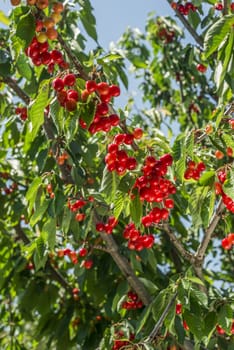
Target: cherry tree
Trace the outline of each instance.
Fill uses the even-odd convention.
[[[174,12],[173,18],[149,14],[144,32],[129,28],[109,51],[100,47],[92,1],[76,0],[65,1],[47,0],[10,0],[11,10],[9,17],[0,11],[0,21],[5,25],[0,30],[0,87],[1,137],[0,152],[1,220],[0,252],[1,324],[0,339],[1,349],[71,349],[100,350],[134,349],[183,350],[210,349],[231,350],[234,346],[234,295],[233,291],[234,199],[234,107],[233,103],[234,77],[234,4],[229,0],[166,1]],[[129,97],[125,105],[120,107],[119,97],[129,91],[129,66],[139,90],[137,98]],[[88,49],[91,39],[94,49]]]

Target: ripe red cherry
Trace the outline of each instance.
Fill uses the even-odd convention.
[[[182,312],[182,304],[178,303],[177,305],[176,303],[176,314],[181,314]]]
[[[133,131],[133,135],[134,139],[141,139],[141,138],[143,135],[143,130],[141,128],[137,128]]]
[[[87,255],[88,251],[86,248],[81,248],[79,252],[79,256],[81,257],[85,257]]]
[[[215,7],[216,10],[221,11],[223,10],[223,4],[221,2],[217,2],[219,3],[216,3],[214,7]]]
[[[62,79],[60,78],[55,78],[52,83],[52,87],[55,89],[53,90],[60,91],[64,89],[64,83]]]
[[[86,260],[83,265],[85,268],[86,269],[91,269],[91,268],[93,265],[93,261],[91,260]]]
[[[51,57],[53,61],[53,63],[55,63],[59,64],[59,63],[63,62],[63,57],[61,52],[57,50],[52,50],[51,53]]]
[[[79,293],[79,289],[77,288],[73,288],[72,293],[74,294],[78,294]]]
[[[113,114],[109,116],[109,120],[112,126],[116,126],[119,125],[120,119],[118,115],[117,114]]]
[[[98,91],[101,95],[105,95],[109,94],[109,85],[105,82],[101,82],[97,84],[97,89]]]
[[[231,3],[230,6],[231,11],[234,11],[234,3]]]
[[[221,326],[217,325],[216,327],[216,331],[221,335],[225,334],[225,331]]]
[[[223,248],[227,250],[231,249],[232,245],[229,240],[227,236],[226,238],[223,239],[221,243]]]
[[[86,82],[86,90],[90,93],[94,92],[97,88],[97,85],[95,81],[93,80],[89,80],[87,81]]]
[[[67,97],[68,99],[72,99],[76,101],[78,101],[79,97],[78,92],[75,90],[68,90],[67,93]]]
[[[119,86],[115,85],[110,85],[109,88],[109,94],[114,97],[118,97],[120,94],[120,90]]]
[[[197,67],[196,67],[199,72],[204,73],[206,72],[207,68],[206,66],[202,64],[198,64]]]
[[[76,110],[77,106],[77,101],[75,99],[69,98],[65,103],[65,107],[67,110],[67,111],[71,112]]]
[[[76,80],[76,78],[74,74],[68,74],[64,77],[63,82],[64,80],[64,85],[69,86],[73,86],[75,84]]]
[[[164,203],[165,207],[170,209],[174,207],[174,203],[173,199],[168,198],[164,200]]]
[[[233,149],[231,147],[227,147],[226,149],[226,153],[229,157],[233,157]]]
[[[77,213],[75,217],[76,221],[78,221],[79,222],[84,220],[86,216],[84,213],[78,213],[78,215]]]

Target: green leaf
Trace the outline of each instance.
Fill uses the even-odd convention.
[[[80,105],[79,114],[82,119],[83,120],[84,120],[87,125],[87,129],[89,127],[92,122],[93,121],[96,109],[96,107],[95,103],[87,102],[89,103],[83,103]]]
[[[175,163],[175,168],[176,176],[182,183],[184,180],[184,175],[186,167],[186,158],[187,157],[183,156]]]
[[[114,201],[114,206],[113,213],[115,218],[118,218],[122,211],[125,204],[125,200],[126,194],[122,192],[118,191],[117,191]]]
[[[147,306],[144,310],[140,316],[139,321],[136,328],[136,334],[137,334],[141,331],[145,324],[151,313],[152,308],[152,304],[151,304]]]
[[[226,145],[226,147],[231,147],[234,151],[234,137],[228,134],[224,133],[223,135],[222,133],[222,138],[224,141]]]
[[[227,178],[224,183],[222,188],[223,188],[224,193],[233,200],[234,200],[234,169],[230,169],[227,173]]]
[[[20,75],[28,80],[31,80],[32,78],[32,70],[29,64],[27,59],[24,54],[22,54],[18,56],[16,63],[17,68]]]
[[[215,171],[211,170],[213,171],[207,171],[202,174],[198,182],[200,184],[198,185],[204,186],[208,186],[206,185],[212,186],[214,182],[215,178]]]
[[[0,49],[0,75],[3,77],[9,76],[11,73],[11,58],[9,54],[6,50]]]
[[[183,316],[184,319],[188,325],[191,332],[200,342],[203,336],[204,321],[200,318],[195,315],[188,310],[185,309]]]
[[[190,291],[191,294],[198,303],[204,306],[207,306],[208,304],[208,299],[206,294],[199,290],[192,287],[191,286]]]
[[[135,193],[134,199],[130,201],[130,215],[133,221],[136,225],[140,224],[140,223],[142,216],[143,209],[142,207],[142,203],[140,199],[139,193],[137,193],[136,195]]]
[[[232,27],[234,23],[234,15],[227,15],[222,17],[210,27],[206,33],[204,40],[204,51],[203,55],[204,59],[206,59],[215,51],[216,51],[224,40],[227,35],[231,32]]]
[[[35,19],[30,10],[29,12],[21,16],[19,21],[17,25],[15,36],[21,40],[22,45],[22,49],[24,49],[29,46],[35,34]]]
[[[7,17],[3,11],[0,11],[0,23],[5,24],[3,25],[9,26],[10,22],[9,18]]]
[[[139,280],[144,284],[146,288],[152,296],[153,293],[154,295],[157,290],[158,292],[158,287],[150,280],[142,277],[139,277]]]
[[[217,323],[228,333],[230,332],[231,324],[232,324],[233,312],[231,306],[227,304],[225,304],[221,306],[217,316]]]
[[[45,108],[49,103],[48,99],[49,95],[49,88],[50,80],[44,80],[40,85],[39,92],[36,98],[33,102],[29,109],[29,118],[31,121],[31,127],[28,131],[28,137],[31,142],[34,140],[38,133],[39,128],[40,128],[44,121],[44,112]]]
[[[49,204],[49,200],[43,200],[41,204],[36,208],[34,214],[31,216],[30,221],[30,225],[33,226],[40,220],[42,219],[47,209]]]
[[[120,282],[117,288],[115,296],[112,303],[112,308],[111,306],[113,313],[117,308],[117,306],[119,302],[120,299],[121,301],[124,295],[125,298],[128,290],[128,285],[127,281],[123,281],[121,282]]]
[[[52,250],[53,250],[55,245],[56,239],[56,219],[54,218],[49,217],[46,222],[43,226],[41,234],[43,236],[45,243],[48,243],[48,247]]]
[[[27,192],[26,194],[26,198],[29,203],[29,210],[30,212],[34,204],[37,194],[38,189],[42,184],[42,179],[38,177],[39,178],[35,178],[29,187]]]
[[[108,204],[112,203],[114,200],[119,182],[120,180],[116,173],[117,172],[109,172],[107,168],[106,166],[103,172],[103,176],[100,189],[100,192],[103,193]]]
[[[198,278],[199,277],[191,276],[186,276],[186,279],[192,282],[200,285],[204,285],[203,281]]]

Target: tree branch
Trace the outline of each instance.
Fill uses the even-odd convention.
[[[168,224],[163,224],[161,227],[166,233],[169,237],[172,243],[183,258],[192,264],[193,264],[195,260],[194,255],[186,250],[185,249],[182,244],[177,238],[173,232],[170,228]]]
[[[146,342],[150,342],[151,343],[155,340],[162,325],[170,309],[174,303],[175,300],[177,296],[177,291],[167,305],[159,319],[155,326],[151,332],[149,336],[146,340]]]
[[[201,267],[203,264],[204,259],[206,251],[214,231],[221,217],[221,215],[225,208],[225,206],[223,203],[222,198],[221,198],[213,215],[211,219],[210,223],[208,227],[205,231],[205,234],[201,243],[199,246],[195,255],[195,262],[196,266]]]
[[[18,97],[20,97],[22,101],[24,101],[26,105],[29,105],[30,101],[30,97],[21,89],[15,81],[15,80],[10,77],[2,77],[2,81],[6,84],[16,93]]]
[[[199,45],[199,46],[203,47],[203,40],[201,36],[199,36],[192,26],[190,24],[186,18],[176,9],[173,10],[175,11],[177,16],[182,23],[188,31],[192,36],[194,39]],[[170,6],[171,4],[170,0],[167,0]]]
[[[229,1],[227,0],[223,0],[223,15],[227,15],[228,13],[228,9]]]

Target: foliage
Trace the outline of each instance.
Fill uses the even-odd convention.
[[[1,209],[0,228],[1,304],[0,308],[1,322],[0,339],[1,349],[104,349],[234,349],[233,247],[234,243],[234,181],[233,158],[234,152],[233,85],[234,5],[229,1],[219,2],[194,0],[192,8],[189,2],[168,2],[175,11],[177,20],[149,15],[144,32],[128,29],[109,52],[100,47],[91,1],[76,0],[64,2],[64,7],[60,12],[55,1],[39,0],[20,1],[18,6],[13,6],[9,17],[0,11],[0,21],[6,26],[0,32],[0,104],[1,126],[0,163]],[[132,97],[117,112],[114,107],[121,88],[123,95],[128,87],[128,61],[141,93],[142,101],[135,102]],[[95,48],[90,51],[86,48],[91,39]]]

